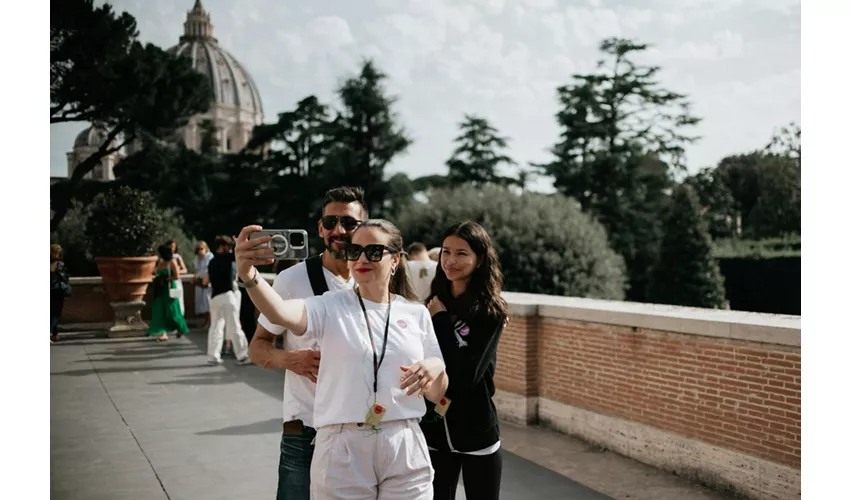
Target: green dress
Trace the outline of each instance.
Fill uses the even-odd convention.
[[[154,290],[151,313],[151,319],[147,332],[147,336],[159,336],[175,330],[182,334],[187,334],[189,330],[180,308],[179,299],[171,298],[168,289],[176,289],[176,281],[169,279],[171,274],[170,269],[166,268],[156,272],[152,285]]]

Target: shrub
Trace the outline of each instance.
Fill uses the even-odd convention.
[[[444,188],[428,191],[428,203],[414,203],[402,209],[396,221],[408,242],[419,240],[430,246],[440,245],[443,231],[457,221],[469,219],[482,224],[489,232],[499,256],[505,279],[504,288],[509,291],[620,300],[624,297],[626,279],[623,259],[610,248],[604,227],[580,210],[575,202],[558,194],[552,195],[529,193],[516,194],[507,188],[492,186],[477,188],[463,186],[455,189]]]
[[[96,276],[98,271],[89,250],[89,243],[86,234],[86,222],[88,218],[88,212],[85,206],[79,201],[74,201],[71,208],[54,233],[51,234],[51,243],[58,243],[63,249],[63,259],[70,276]]]
[[[711,308],[725,307],[725,294],[722,276],[717,263],[712,255],[712,245],[706,221],[702,217],[697,195],[692,187],[687,185],[679,185],[673,192],[672,205],[666,218],[664,226],[665,233],[660,246],[659,259],[652,271],[649,290],[649,299],[655,303],[685,306]]]
[[[729,258],[766,259],[781,257],[801,257],[801,235],[792,235],[787,237],[756,240],[746,239],[722,239],[714,241],[713,256],[718,259]]]
[[[164,241],[165,236],[162,231],[164,222],[163,212],[157,207],[151,194],[125,186],[120,186],[97,195],[89,208],[89,215],[86,225],[86,234],[90,244],[90,253],[95,257],[129,257],[154,256],[158,245]]]

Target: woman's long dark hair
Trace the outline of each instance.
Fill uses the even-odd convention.
[[[450,236],[455,236],[467,242],[478,258],[478,265],[471,275],[464,293],[454,298],[451,292],[451,283],[442,268],[441,253],[436,273],[431,285],[431,291],[428,300],[436,296],[444,303],[451,313],[465,320],[484,314],[492,320],[499,320],[507,316],[507,304],[501,296],[503,278],[498,258],[489,235],[481,225],[473,221],[465,221],[454,224],[445,231],[442,237],[441,244]]]

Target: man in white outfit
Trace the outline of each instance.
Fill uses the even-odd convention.
[[[210,284],[212,289],[210,304],[210,325],[208,333],[208,363],[215,365],[222,363],[221,352],[225,334],[231,339],[238,365],[246,365],[251,363],[248,353],[248,343],[239,320],[239,302],[240,298],[234,290],[235,286],[233,240],[230,236],[220,236],[216,238],[216,253],[214,257],[209,263],[206,274],[203,279],[205,285]]]
[[[283,409],[283,432],[281,442],[278,478],[277,500],[310,500],[310,469],[316,433],[313,418],[313,411],[316,394],[316,383],[321,356],[316,338],[312,336],[296,336],[261,315],[250,348],[250,355],[256,364],[268,369],[285,370]],[[279,272],[272,287],[284,299],[306,298],[348,288],[353,288],[354,281],[343,255],[344,246],[350,242],[351,234],[367,216],[363,192],[361,188],[342,187],[329,190],[326,194],[318,229],[326,248],[323,253]],[[282,349],[275,348],[277,339],[282,339]]]
[[[438,263],[429,257],[429,253],[423,243],[415,242],[409,246],[408,251],[409,259],[407,264],[410,271],[409,275],[411,279],[414,289],[420,302],[424,302],[430,294],[431,284],[435,276]]]

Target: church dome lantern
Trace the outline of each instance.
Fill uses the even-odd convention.
[[[205,11],[200,0],[196,0],[192,10],[188,11],[184,26],[184,32],[177,45],[168,49],[171,54],[188,58],[195,70],[205,75],[209,80],[214,96],[211,108],[207,113],[194,117],[186,128],[185,137],[187,146],[196,150],[200,147],[201,121],[211,121],[215,126],[220,152],[236,151],[246,144],[252,129],[263,121],[263,111],[261,98],[255,81],[242,64],[231,54],[219,45],[217,40],[213,35],[213,27],[209,13]]]

